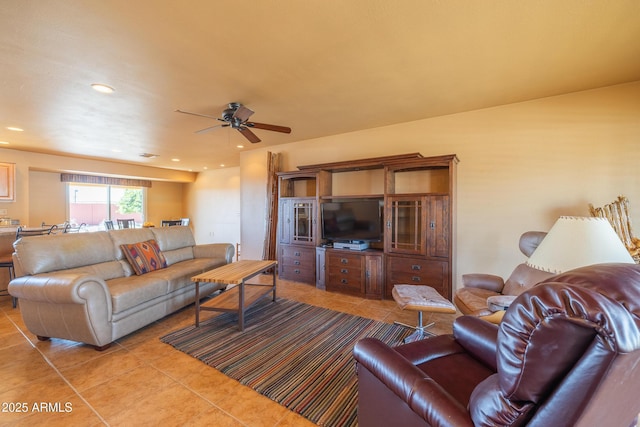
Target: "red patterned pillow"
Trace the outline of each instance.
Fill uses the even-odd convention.
[[[122,244],[121,249],[137,275],[141,275],[158,269],[167,268],[167,263],[165,257],[161,252],[156,240],[152,240],[131,244]]]

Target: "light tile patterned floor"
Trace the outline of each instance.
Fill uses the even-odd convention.
[[[0,425],[95,426],[104,425],[119,426],[130,425],[197,426],[202,425],[222,427],[241,426],[263,427],[314,426],[310,422],[213,369],[159,341],[161,335],[192,323],[194,319],[193,305],[120,339],[104,352],[97,352],[91,347],[68,341],[54,339],[48,342],[39,342],[24,326],[18,309],[11,309],[10,298],[0,298],[0,403]],[[376,301],[321,291],[310,285],[278,280],[278,296],[390,323],[397,321],[415,325],[417,319],[416,312],[402,312],[392,300]],[[433,315],[435,333],[450,333],[455,315]],[[217,314],[208,312],[201,315],[204,319]]]

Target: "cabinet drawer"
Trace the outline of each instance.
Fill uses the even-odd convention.
[[[302,282],[307,283],[315,283],[315,270],[314,266],[300,266],[294,265],[286,264],[280,266],[280,277],[284,279]]]
[[[357,270],[358,271],[336,272],[329,272],[326,289],[330,291],[343,292],[360,295],[364,293],[364,280],[363,282],[361,271]]]
[[[364,292],[363,267],[362,265],[364,257],[360,254],[353,254],[345,252],[327,252],[326,262],[327,272],[327,290],[362,295]]]
[[[280,255],[278,265],[279,276],[284,279],[298,281],[306,283],[315,283],[315,248],[310,248],[295,246],[281,245],[280,250]]]
[[[338,283],[338,282],[343,284],[360,282],[362,277],[361,269],[339,268],[329,268],[329,280]]]
[[[304,263],[315,262],[315,248],[305,248],[294,246],[282,246],[281,251],[282,259],[285,263],[287,259],[294,260],[296,259],[301,261]]]
[[[348,268],[355,268],[362,269],[362,261],[363,257],[359,254],[355,254],[344,252],[329,252],[327,255],[327,264],[330,266],[340,266]]]
[[[388,294],[390,295],[393,285],[398,284],[410,284],[431,286],[443,296],[448,299],[449,293],[447,288],[448,268],[448,264],[444,262],[410,258],[388,257],[387,262]]]

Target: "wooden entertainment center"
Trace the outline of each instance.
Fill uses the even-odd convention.
[[[279,198],[278,227],[278,271],[281,278],[314,284],[323,289],[375,299],[390,298],[393,284],[430,285],[448,300],[452,298],[455,187],[456,165],[458,161],[456,155],[425,157],[418,153],[402,155],[304,166],[299,166],[298,170],[278,173]],[[371,242],[369,248],[361,250],[331,248],[322,237],[321,207],[324,202],[380,200],[382,222],[381,241]]]

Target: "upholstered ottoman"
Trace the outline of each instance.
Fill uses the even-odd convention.
[[[432,287],[421,285],[414,285],[396,284],[392,290],[392,296],[401,309],[406,310],[418,311],[418,322],[417,326],[412,326],[397,322],[394,323],[410,328],[415,329],[414,333],[405,338],[404,342],[408,343],[426,338],[424,331],[435,323],[433,321],[427,325],[423,325],[423,312],[456,314],[456,307],[448,300],[443,297]]]

